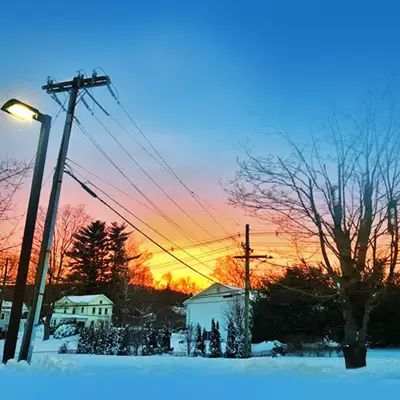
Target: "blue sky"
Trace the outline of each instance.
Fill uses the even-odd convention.
[[[121,101],[171,164],[191,187],[219,207],[223,207],[224,197],[218,181],[233,176],[236,158],[240,153],[238,144],[249,140],[265,151],[286,151],[262,135],[263,126],[256,114],[279,117],[296,137],[307,140],[309,122],[321,116],[326,103],[332,102],[341,106],[351,106],[370,88],[385,81],[399,70],[400,6],[396,1],[196,1],[40,1],[21,1],[1,4],[0,45],[2,53],[0,67],[0,100],[18,97],[53,115],[57,113],[58,108],[40,88],[49,74],[58,80],[69,79],[81,68],[90,74],[94,67],[101,67],[107,72],[118,89]],[[2,115],[0,119],[0,143],[2,151],[18,157],[28,157],[33,154],[37,139],[37,126],[20,125]],[[69,154],[72,158],[133,193],[131,187],[111,169],[79,131],[75,129]],[[80,104],[77,113],[87,128],[107,150],[149,195],[158,196],[156,188],[140,173],[111,141]],[[120,131],[115,131],[127,147],[156,179],[166,184],[173,194],[179,197],[186,195]],[[106,88],[93,92],[103,105],[133,131],[135,130],[122,115]],[[54,127],[50,146],[48,170],[54,165],[63,119],[62,115]],[[67,183],[64,190],[64,201],[71,201],[72,185]],[[101,211],[89,201],[89,208],[95,213]],[[245,218],[237,211],[231,211],[242,222]],[[187,202],[189,211],[195,205]]]

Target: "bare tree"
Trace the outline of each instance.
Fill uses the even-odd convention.
[[[224,284],[241,288],[244,288],[245,284],[245,266],[244,259],[236,259],[232,256],[226,256],[217,260],[215,267],[211,276],[219,282]],[[262,272],[259,268],[261,263],[257,262],[258,263],[252,263],[250,267],[250,278],[252,288],[258,287],[262,284],[263,280]]]
[[[196,327],[194,324],[190,323],[191,324],[188,324],[186,328],[181,335],[181,340],[182,340],[186,347],[187,356],[191,356],[194,348],[195,343],[196,331]]]
[[[0,286],[1,284],[0,291],[0,315],[1,317],[3,303],[5,294],[5,290],[7,285],[14,284],[15,280],[16,271],[18,263],[19,258],[14,254],[2,254],[2,257],[0,257]]]
[[[139,287],[149,287],[153,285],[153,276],[150,269],[149,264],[148,264],[152,256],[152,254],[146,251],[142,251],[139,245],[136,241],[134,236],[132,234],[127,245],[127,252],[128,258],[132,259],[129,263],[129,273],[130,275],[129,284]],[[140,256],[137,258],[135,257]]]
[[[398,204],[400,192],[400,114],[392,95],[388,91],[378,96],[371,95],[363,105],[361,112],[341,116],[335,113],[323,124],[318,132],[318,137],[325,140],[313,139],[309,147],[303,147],[294,141],[284,129],[276,129],[277,140],[283,140],[290,147],[291,155],[285,158],[273,155],[259,156],[247,148],[247,160],[239,162],[239,167],[236,177],[227,188],[232,204],[243,207],[255,215],[273,222],[285,233],[297,240],[306,242],[308,247],[318,247],[320,256],[319,264],[327,271],[327,276],[334,282],[340,301],[345,322],[345,343],[344,352],[347,368],[356,368],[366,366],[366,352],[367,330],[371,312],[378,303],[382,291],[394,278],[399,252]]]
[[[74,239],[74,235],[78,232],[80,228],[88,223],[90,219],[89,215],[85,211],[83,205],[74,206],[68,205],[64,205],[58,212],[57,216],[54,236],[52,248],[49,260],[49,267],[47,279],[46,292],[45,314],[46,318],[44,336],[44,340],[48,340],[50,333],[50,324],[55,304],[60,294],[59,285],[63,280],[68,264],[68,259],[67,255],[71,248]],[[45,210],[40,209],[36,228],[32,259],[29,277],[34,283],[34,278],[39,257],[41,242],[46,215]]]
[[[15,233],[12,227],[9,223],[15,219],[14,210],[15,209],[13,201],[15,195],[22,186],[26,177],[27,177],[30,170],[30,165],[23,161],[22,162],[6,156],[0,157],[0,253],[5,251],[7,249],[15,246],[7,244],[11,236]]]

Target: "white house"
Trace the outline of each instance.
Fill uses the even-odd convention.
[[[56,302],[54,312],[51,321],[51,326],[56,327],[64,323],[73,323],[83,327],[100,327],[107,326],[112,322],[113,303],[109,298],[102,294],[98,294],[96,295],[70,296],[66,296]]]
[[[210,332],[212,319],[219,323],[221,336],[222,338],[226,339],[227,319],[227,312],[230,308],[238,305],[244,309],[244,289],[216,283],[201,292],[185,301],[184,304],[186,308],[186,326],[200,324],[202,329],[206,329],[207,332]]]
[[[0,319],[0,331],[6,331],[8,328],[11,311],[12,306],[12,302],[10,301],[3,301],[2,303]],[[27,316],[28,312],[28,309],[25,304],[23,304],[22,315],[19,330],[22,331],[24,330],[26,323]]]

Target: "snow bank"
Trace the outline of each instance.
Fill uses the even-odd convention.
[[[293,358],[261,358],[245,360],[162,357],[135,357],[64,355],[59,357],[37,355],[31,369],[25,364],[12,362],[7,366],[0,369],[0,381],[8,383],[2,386],[2,396],[19,399],[28,396],[32,400],[43,399],[43,390],[56,396],[58,400],[70,400],[71,396],[101,400],[118,397],[144,397],[150,400],[156,399],[173,400],[203,400],[207,398],[225,398],[232,400],[247,398],[261,398],[278,396],[283,400],[303,399],[314,400],[329,400],[361,398],[367,400],[385,397],[394,398],[400,387],[400,358],[383,358],[370,356],[368,369],[353,371],[344,371],[343,359],[331,358],[322,359],[312,358],[297,359]]]

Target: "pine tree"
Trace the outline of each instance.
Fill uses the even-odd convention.
[[[143,351],[143,355],[147,355],[145,356],[157,354],[159,350],[158,348],[157,333],[152,324],[149,324],[146,330],[146,335],[144,340]]]
[[[221,338],[219,330],[219,325],[217,321],[217,325],[214,320],[215,319],[212,319],[212,323],[210,339],[210,355],[212,358],[216,358],[221,357],[222,353],[221,344]]]
[[[205,357],[206,357],[207,351],[207,344],[206,346],[207,338],[207,332],[205,328],[203,329],[202,338],[202,350],[203,348],[202,356]]]
[[[126,303],[127,298],[126,293],[126,287],[129,283],[131,278],[129,273],[128,258],[126,247],[126,243],[130,236],[130,232],[126,232],[126,225],[113,222],[108,229],[109,247],[109,268],[110,286],[108,294],[115,304],[113,315],[114,322],[121,324],[123,321],[123,315],[121,310]]]
[[[125,282],[129,274],[129,270],[127,260],[126,242],[130,236],[130,232],[126,232],[126,225],[124,224],[119,225],[117,222],[113,222],[108,230],[110,258],[110,270],[112,287],[116,294],[119,289],[120,289],[120,285]]]
[[[171,347],[171,330],[165,325],[164,325],[160,332],[159,337],[159,352],[162,354],[168,354],[172,352],[173,350]]]
[[[121,329],[120,336],[120,340],[118,352],[118,355],[130,355],[131,353],[132,332],[132,328],[129,326],[125,326],[125,327]]]
[[[105,222],[99,221],[94,221],[85,227],[81,228],[75,236],[72,248],[68,255],[71,260],[70,265],[70,273],[68,277],[70,281],[82,285],[84,290],[85,294],[97,293],[100,285],[108,281],[108,266],[109,240]]]
[[[104,350],[104,354],[109,355],[116,355],[119,353],[120,345],[121,347],[122,333],[121,328],[115,327],[116,326],[112,326],[107,330],[105,330],[106,342],[105,348]]]
[[[234,324],[231,322],[229,322],[228,326],[226,347],[225,356],[225,357],[230,358],[234,358],[237,356],[236,335]]]
[[[204,356],[205,352],[205,343],[200,324],[197,324],[196,330],[195,347],[194,355],[197,356]]]

